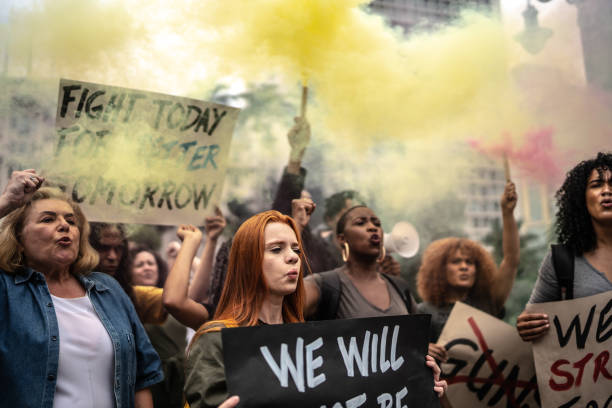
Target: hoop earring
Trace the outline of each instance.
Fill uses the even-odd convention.
[[[341,250],[342,260],[345,262],[347,262],[349,257],[350,251],[349,245],[346,241],[343,245],[343,247]]]
[[[381,253],[378,259],[377,260],[378,263],[382,263],[386,256],[386,250],[384,246],[385,245],[383,245],[380,252]]]

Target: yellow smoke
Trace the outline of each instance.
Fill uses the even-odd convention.
[[[55,0],[41,2],[32,9],[16,9],[9,19],[11,56],[24,60],[33,57],[32,65],[44,64],[45,69],[52,70],[54,66],[71,66],[76,69],[87,69],[97,65],[106,63],[105,56],[129,47],[132,39],[139,34],[134,17],[117,1],[100,2],[88,0]],[[40,72],[41,67],[30,67]]]
[[[588,128],[585,120],[572,112],[585,112],[588,101],[580,104],[579,109],[561,108],[547,101],[540,86],[518,89],[512,72],[519,64],[531,61],[524,53],[518,52],[512,38],[521,27],[514,26],[509,34],[498,19],[467,12],[458,22],[406,37],[366,10],[367,0],[218,0],[170,2],[159,0],[40,0],[32,10],[16,10],[6,25],[11,58],[8,75],[21,75],[29,69],[37,77],[56,78],[63,77],[204,99],[211,88],[231,75],[249,82],[272,80],[294,93],[291,103],[298,101],[299,83],[307,82],[310,88],[308,115],[313,128],[313,141],[305,160],[316,151],[323,157],[313,165],[325,166],[329,178],[309,182],[324,185],[327,193],[347,187],[380,193],[379,202],[391,203],[396,210],[426,202],[455,187],[453,169],[464,167],[471,158],[457,150],[454,143],[469,138],[493,142],[505,132],[520,140],[527,130],[555,125],[558,117],[564,120],[557,133],[564,136],[565,146],[575,144],[576,131],[567,131],[569,124],[579,122]],[[284,126],[273,125],[272,138],[263,139],[257,128],[248,123],[236,135],[232,151],[233,163],[263,172],[281,168],[288,155]],[[129,139],[127,146],[107,151],[113,166],[106,160],[94,163],[100,171],[154,175],[168,169],[158,169],[148,161],[127,160],[135,139]],[[69,165],[81,173],[95,168],[86,158],[72,157]],[[568,56],[547,49],[555,66],[567,64]],[[257,194],[260,185],[243,187],[244,196]],[[554,95],[561,105],[570,91]],[[582,139],[580,144],[584,149],[593,148],[592,142]],[[137,129],[125,129],[125,134],[137,134]],[[277,118],[285,125],[291,118]],[[598,122],[604,122],[605,111]]]
[[[475,133],[489,134],[505,127],[519,128],[525,120],[516,107],[514,90],[509,77],[510,63],[507,56],[506,37],[500,21],[477,14],[466,14],[459,23],[429,34],[414,35],[408,41],[397,31],[389,28],[381,18],[367,13],[362,7],[367,1],[285,0],[231,1],[202,3],[198,16],[210,29],[216,29],[217,37],[208,46],[228,70],[237,71],[245,78],[259,78],[272,72],[279,73],[290,83],[306,82],[312,87],[317,105],[325,114],[324,119],[335,136],[348,140],[370,142],[390,137],[405,138],[428,136],[452,125],[455,138]]]

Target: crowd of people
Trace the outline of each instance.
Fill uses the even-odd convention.
[[[284,324],[316,320],[405,315],[423,313],[432,315],[428,352],[422,363],[432,369],[432,389],[441,397],[443,406],[451,406],[438,364],[447,361],[447,349],[436,343],[455,303],[461,301],[497,317],[503,317],[505,303],[512,289],[520,261],[518,228],[514,213],[518,199],[514,184],[508,180],[500,201],[502,224],[503,258],[499,266],[482,244],[462,237],[448,237],[433,242],[425,249],[416,278],[419,302],[399,273],[399,263],[385,251],[382,221],[356,190],[336,192],[325,203],[324,230],[310,227],[310,219],[317,206],[304,188],[306,171],[300,164],[311,135],[307,121],[298,117],[288,136],[291,152],[271,209],[250,216],[225,243],[219,241],[227,223],[219,209],[204,221],[204,231],[192,225],[177,226],[178,243],[170,244],[165,258],[151,248],[131,244],[123,224],[89,223],[79,205],[34,170],[14,171],[0,198],[0,386],[3,404],[13,407],[167,407],[236,407],[240,396],[228,396],[220,332],[225,328]],[[612,153],[599,153],[595,158],[581,162],[569,174],[557,193],[558,207],[556,230],[559,242],[544,259],[529,304],[576,298],[612,291]],[[523,312],[517,319],[517,332],[527,342],[543,336],[551,325],[546,314]]]

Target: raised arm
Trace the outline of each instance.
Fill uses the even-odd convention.
[[[193,277],[188,293],[190,298],[197,302],[204,302],[209,301],[207,294],[209,290],[211,275],[212,274],[215,250],[218,240],[226,225],[226,220],[219,208],[215,208],[215,216],[205,218],[205,229],[206,239],[201,257],[200,263]]]
[[[316,208],[316,205],[311,198],[301,198],[297,199],[293,199],[291,203],[292,207],[291,216],[296,222],[300,234],[302,234],[303,230],[309,223],[312,214]]]
[[[193,259],[200,244],[202,236],[201,231],[196,227],[189,225],[180,225],[177,231],[177,236],[183,241],[175,262],[165,282],[162,300],[165,308],[181,323],[192,328],[197,329],[205,322],[209,319],[209,314],[206,308],[202,304],[195,301],[188,297],[189,276]]]
[[[300,198],[304,185],[306,170],[301,167],[303,156],[310,140],[310,127],[308,123],[304,118],[295,117],[295,123],[288,133],[287,137],[290,148],[289,160],[287,166],[279,183],[272,208],[286,215],[291,215],[292,207],[292,200]]]
[[[501,198],[502,221],[503,229],[502,236],[503,258],[498,271],[492,290],[493,299],[496,305],[501,308],[510,294],[517,272],[519,263],[520,249],[518,226],[514,216],[514,212],[518,198],[515,185],[510,180],[506,185]]]
[[[45,179],[41,176],[36,174],[34,168],[22,171],[14,171],[11,176],[0,197],[0,218],[5,216],[15,209],[21,206],[30,200],[34,192],[41,186]]]
[[[295,124],[290,130],[287,136],[291,149],[287,169],[288,173],[298,175],[300,171],[302,159],[310,140],[311,135],[310,126],[307,120],[302,117],[296,117],[294,120]]]

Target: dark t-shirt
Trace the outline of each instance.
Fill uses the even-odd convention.
[[[427,302],[418,303],[418,312],[424,314],[431,314],[430,341],[432,343],[436,343],[450,314],[455,303],[440,306],[436,306]],[[505,308],[503,307],[498,311],[491,305],[477,305],[469,298],[461,301],[484,312],[501,319],[505,316]]]

